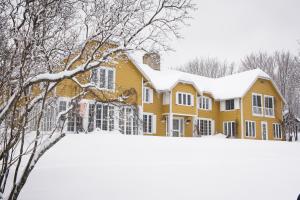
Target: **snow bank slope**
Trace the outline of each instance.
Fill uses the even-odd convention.
[[[270,199],[274,200],[295,199],[300,191],[300,143],[274,142],[263,141],[229,140],[218,136],[197,138],[173,138],[155,137],[92,134],[88,135],[67,135],[60,143],[47,153],[34,170],[21,195],[21,200],[97,200],[101,199],[110,200],[184,200],[197,200],[202,199],[213,200],[217,199],[236,200]]]

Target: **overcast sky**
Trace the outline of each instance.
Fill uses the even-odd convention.
[[[194,19],[190,21],[190,26],[182,30],[183,39],[174,41],[170,45],[176,52],[162,53],[162,62],[164,66],[176,66],[181,65],[196,57],[216,57],[222,60],[232,61],[238,64],[244,56],[252,52],[263,51],[272,52],[276,50],[289,50],[293,53],[297,53],[300,48],[298,42],[300,39],[300,0],[194,0],[197,4],[198,10],[193,13]]]

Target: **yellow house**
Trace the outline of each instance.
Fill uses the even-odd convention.
[[[220,78],[209,78],[173,70],[164,70],[160,68],[160,56],[154,53],[149,53],[144,55],[128,54],[127,59],[121,60],[116,66],[105,66],[95,69],[89,77],[89,81],[93,82],[107,94],[112,95],[121,94],[125,91],[131,90],[135,91],[132,99],[125,104],[111,103],[100,103],[101,99],[90,94],[81,101],[78,109],[67,117],[66,132],[76,132],[100,130],[107,131],[119,131],[124,134],[137,134],[161,136],[186,137],[196,137],[204,135],[212,135],[218,133],[222,133],[230,137],[250,139],[275,140],[285,140],[281,129],[283,105],[285,101],[278,89],[270,77],[260,69],[243,72]],[[79,92],[70,80],[64,80],[55,90],[58,100],[57,107],[51,113],[56,113],[66,110],[70,98]],[[49,117],[47,124],[53,124],[54,117]],[[45,131],[51,127],[44,127]]]

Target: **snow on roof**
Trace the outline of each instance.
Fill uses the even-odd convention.
[[[162,66],[160,71],[152,69],[151,67],[143,63],[142,58],[143,54],[135,52],[136,53],[129,53],[128,56],[129,58],[136,66],[146,78],[150,81],[154,88],[158,91],[170,91],[176,84],[180,82],[192,84],[198,91],[201,95],[204,92],[210,93],[214,98],[218,100],[222,100],[234,98],[242,98],[245,94],[256,80],[258,78],[271,79],[267,74],[260,69],[256,69],[243,72],[219,78],[210,78],[188,73],[183,72],[175,70],[166,69]]]

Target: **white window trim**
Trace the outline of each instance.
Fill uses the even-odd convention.
[[[227,112],[231,112],[236,110],[235,106],[236,108],[235,103],[235,99],[234,98],[232,99],[228,99],[224,100],[224,111]],[[228,100],[233,100],[234,104],[234,108],[229,110],[226,109],[226,101],[230,101]]]
[[[198,117],[196,121],[198,124],[198,120],[204,120],[212,122],[211,123],[211,130],[210,134],[206,135],[201,135],[204,136],[210,136],[214,135],[214,131],[215,127],[214,128],[215,124],[214,126],[214,120],[211,118],[200,118]]]
[[[144,96],[143,94],[143,103],[148,104],[154,103],[153,102],[153,89],[149,87],[144,87],[143,92]],[[149,101],[146,101],[146,93],[147,89],[149,92]]]
[[[182,92],[176,92],[176,104],[182,106],[188,106],[193,107],[194,105],[194,95],[190,93]],[[190,95],[191,97],[191,105],[185,104],[183,104],[183,99],[183,95],[186,95],[186,103],[188,102],[188,98],[187,95]],[[180,105],[179,102],[179,94],[181,94],[182,98],[182,102]]]
[[[280,123],[273,123],[272,126],[273,135],[274,139],[282,139],[283,137],[282,128]],[[278,133],[277,135],[274,131],[274,124],[276,126],[280,126],[277,128],[279,128],[281,133],[281,137],[277,137]]]
[[[198,100],[197,103],[197,108],[201,110],[211,111],[212,109],[212,98],[205,96],[200,96],[196,99]],[[204,100],[202,99],[208,100],[208,109],[207,109],[202,106],[202,109],[200,106],[200,101]],[[202,104],[203,106],[203,101]]]
[[[152,117],[151,132],[144,132],[144,128],[143,130],[143,133],[146,134],[156,134],[156,115],[154,113],[144,112],[143,113],[143,118],[144,116],[144,115],[151,116],[152,116]],[[147,131],[148,129],[148,120],[147,121]],[[148,119],[150,118],[146,118]]]
[[[223,133],[225,136],[225,124],[228,123],[226,124],[231,123],[229,124],[234,123],[235,123],[235,128],[238,128],[236,127],[237,125],[236,121],[223,121]],[[237,131],[236,129],[235,136],[236,138],[237,132]],[[228,127],[228,126],[227,125],[227,127]],[[231,127],[232,127],[232,126],[231,125]],[[227,136],[227,135],[226,134],[226,136]]]
[[[275,100],[274,96],[268,95],[264,95],[264,105],[263,103],[264,109],[263,110],[264,112],[263,113],[265,117],[271,118],[275,118],[275,101],[273,100]],[[273,115],[268,115],[264,114],[267,112],[265,112],[267,108],[265,108],[265,98],[272,98],[273,108]]]
[[[115,92],[116,84],[116,69],[113,67],[107,67],[101,66],[97,68],[96,67],[97,73],[97,81],[96,86],[97,86],[99,90],[111,92]],[[105,77],[106,79],[105,88],[100,88],[100,70],[102,69],[106,70],[106,75],[105,73],[106,77]],[[108,75],[107,71],[110,71],[108,70],[113,71],[113,89],[109,89],[107,88],[108,86]]]
[[[246,135],[247,131],[246,129],[245,132],[245,137],[248,138],[256,138],[256,131],[257,133],[256,126],[256,121],[246,120],[245,121],[245,128],[247,128],[246,124],[247,122],[254,123],[255,130],[254,128],[255,131],[254,136],[248,136]],[[249,126],[248,127],[249,129]]]
[[[252,93],[251,98],[251,111],[253,116],[262,117],[264,114],[264,106],[263,95],[258,93]],[[253,98],[254,94],[256,96],[260,96],[261,98],[261,105],[262,103],[261,107],[262,111],[261,114],[257,114],[253,112]]]

